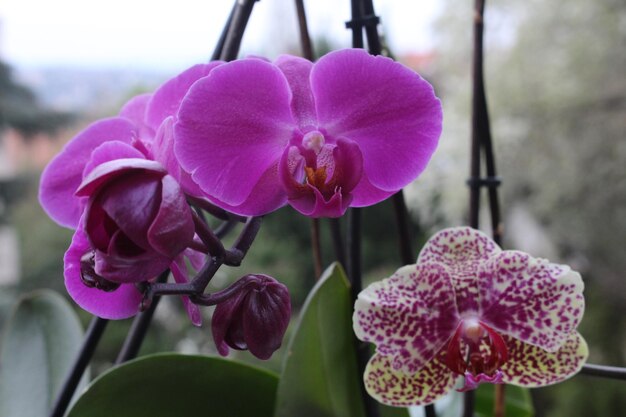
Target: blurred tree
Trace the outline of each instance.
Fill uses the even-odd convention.
[[[19,84],[14,80],[11,69],[8,65],[0,61],[0,129],[4,127],[12,127],[22,133],[26,139],[27,138],[39,132],[53,132],[58,128],[66,125],[72,120],[73,116],[69,113],[58,112],[43,108],[38,102],[34,93],[24,86]]]

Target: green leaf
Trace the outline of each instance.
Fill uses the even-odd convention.
[[[409,414],[408,408],[403,408],[393,407],[387,406],[380,404],[380,411],[381,417],[410,417],[410,412]]]
[[[299,321],[290,341],[278,389],[275,417],[364,417],[364,412],[359,385],[361,376],[358,374],[352,326],[352,304],[349,283],[342,268],[337,264],[333,264],[324,273],[309,295],[303,307]],[[382,415],[386,417],[408,417],[406,410],[398,409],[387,409]]]
[[[505,385],[505,405],[506,403],[505,414],[508,417],[530,417],[534,416],[534,409],[530,393],[528,389],[510,385]],[[494,408],[495,385],[487,384],[483,384],[476,390],[475,411],[475,415],[481,417],[492,417]]]
[[[79,351],[83,336],[82,328],[76,315],[64,298],[48,289],[27,294],[19,300],[7,324],[0,357],[0,416],[27,417],[47,415],[62,384]]]
[[[229,360],[214,357],[174,354],[170,353],[145,356],[109,370],[95,380],[78,400],[67,417],[174,417],[191,416],[214,417],[271,417],[274,410],[274,402],[278,380],[276,375],[265,370]]]

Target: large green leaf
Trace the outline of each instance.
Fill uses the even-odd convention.
[[[0,356],[0,416],[21,417],[43,416],[48,413],[64,379],[77,355],[83,338],[83,333],[79,320],[70,306],[61,296],[49,290],[30,293],[19,300],[7,324]]]
[[[505,414],[508,417],[530,417],[534,416],[534,409],[529,390],[524,388],[509,385],[505,385],[505,399],[506,403]],[[483,384],[476,390],[475,415],[479,417],[492,417],[494,408],[495,386],[490,384]]]
[[[303,307],[300,319],[296,329],[291,338],[278,389],[275,417],[363,417],[364,413],[359,383],[361,377],[358,373],[352,325],[352,304],[349,285],[344,272],[338,264],[333,264],[324,273],[309,295]],[[387,417],[408,416],[406,410],[387,409],[383,415]]]
[[[215,357],[174,354],[170,353],[146,356],[114,368],[97,378],[79,399],[69,413],[68,417],[180,417],[192,416],[213,417],[272,417],[278,377],[267,371],[240,363]]]

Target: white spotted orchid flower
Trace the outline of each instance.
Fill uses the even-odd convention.
[[[372,284],[359,294],[352,319],[358,339],[376,344],[376,352],[366,367],[364,378],[367,391],[380,402],[394,406],[426,405],[433,402],[453,389],[460,376],[465,380],[461,391],[474,389],[481,383],[504,383],[527,387],[545,386],[559,382],[579,372],[588,355],[587,344],[576,330],[584,312],[583,283],[579,274],[565,265],[554,264],[519,251],[504,251],[482,232],[466,227],[441,230],[426,243],[415,264],[402,267],[391,277]]]

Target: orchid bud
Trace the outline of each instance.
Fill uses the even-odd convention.
[[[250,274],[242,278],[225,291],[234,290],[234,295],[217,305],[212,317],[212,332],[215,343],[220,354],[226,356],[231,348],[239,350],[248,350],[255,356],[264,360],[269,359],[273,353],[281,346],[282,340],[290,319],[291,308],[290,299],[287,287],[270,276],[259,274]]]
[[[84,229],[94,253],[94,273],[107,280],[118,283],[140,282],[153,278],[168,267],[174,258],[191,244],[194,234],[194,227],[191,213],[179,184],[158,162],[140,159],[129,158],[110,161],[97,166],[84,180],[76,194],[80,196],[89,197],[85,213]]]

